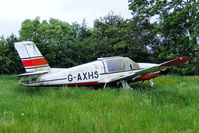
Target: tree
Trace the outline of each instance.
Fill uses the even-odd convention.
[[[134,17],[139,17],[145,20],[150,20],[150,22],[156,24],[155,29],[150,32],[155,32],[158,42],[153,44],[151,47],[154,54],[159,61],[173,58],[179,56],[188,56],[192,58],[191,63],[182,69],[182,73],[192,74],[194,71],[193,66],[196,65],[197,52],[199,49],[199,39],[198,35],[199,29],[199,1],[195,0],[175,0],[171,1],[163,0],[145,0],[141,1],[135,0],[129,0],[129,9],[131,10]]]
[[[52,18],[48,21],[45,20],[41,22],[39,18],[37,18],[33,20],[26,19],[22,24],[22,26],[19,33],[20,33],[20,40],[29,40],[35,42],[39,48],[42,52],[42,53],[52,67],[70,67],[78,64],[83,61],[79,61],[81,60],[85,60],[81,58],[80,59],[76,59],[83,56],[79,55],[83,53],[81,51],[82,49],[78,47],[84,47],[78,43],[77,42],[78,38],[82,38],[87,35],[83,35],[86,34],[86,29],[84,32],[83,30],[79,24],[74,23],[71,25],[65,22],[55,19]]]
[[[12,35],[6,38],[2,37],[0,39],[0,74],[14,74],[19,73],[23,71],[22,64],[18,55],[17,54],[16,50],[14,48],[14,42],[17,42],[18,41],[17,37],[12,34]]]
[[[114,13],[109,13],[108,15],[99,19],[96,19],[94,23],[94,27],[92,33],[92,38],[93,42],[92,47],[95,51],[96,57],[115,56],[125,56],[129,57],[134,60],[139,61],[144,61],[149,60],[150,56],[149,50],[147,49],[147,45],[154,39],[145,39],[148,38],[152,38],[153,35],[148,32],[152,25],[150,25],[147,21],[143,21],[139,19],[127,20],[126,20],[121,17],[117,15],[114,15]]]

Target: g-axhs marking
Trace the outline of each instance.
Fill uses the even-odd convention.
[[[19,84],[25,86],[56,86],[73,85],[77,86],[78,85],[104,85],[104,87],[107,85],[121,83],[123,88],[129,88],[128,82],[131,82],[148,80],[157,77],[160,73],[160,72],[172,67],[180,65],[189,60],[189,57],[181,57],[165,62],[161,64],[143,63],[136,63],[127,57],[119,57],[121,56],[111,57],[99,58],[95,61],[69,68],[51,68],[38,49],[34,43],[29,41],[24,41],[20,42],[16,42],[15,47],[22,61],[22,63],[26,71],[26,73],[21,74],[17,76],[22,77]]]

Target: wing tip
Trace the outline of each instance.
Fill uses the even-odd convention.
[[[165,62],[159,65],[162,66],[178,66],[190,60],[190,57],[184,56],[186,57],[179,57],[169,61]]]

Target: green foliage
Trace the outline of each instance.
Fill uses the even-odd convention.
[[[100,57],[107,56],[127,56],[131,58],[136,61],[150,61],[148,60],[150,59],[145,57],[149,57],[150,54],[147,48],[151,41],[146,39],[147,38],[153,37],[153,35],[148,31],[151,29],[152,25],[150,25],[147,21],[143,21],[138,19],[130,20],[125,20],[119,16],[112,13],[102,18],[95,20],[93,32],[93,41],[94,39],[93,46],[96,51],[96,56]]]
[[[0,74],[15,74],[22,71],[22,65],[21,63],[18,55],[14,48],[14,42],[17,42],[18,40],[16,36],[12,35],[11,36],[5,39],[6,38],[2,37],[0,39]]]
[[[45,21],[40,22],[39,18],[32,20],[25,20],[22,24],[20,32],[20,40],[30,40],[36,43],[44,56],[52,67],[68,67],[81,64],[90,61],[94,60],[99,57],[114,56],[127,56],[135,60],[144,61],[148,61],[149,53],[147,49],[147,45],[149,44],[150,40],[145,39],[153,36],[148,32],[152,26],[148,22],[139,20],[125,20],[121,17],[112,13],[111,13],[106,16],[102,18],[95,20],[93,29],[89,29],[86,25],[85,21],[80,25],[75,23],[71,25],[67,23],[54,19],[50,19],[48,22],[44,20]]]
[[[83,87],[79,88],[72,87],[58,88],[40,88],[37,90],[34,88],[21,87],[17,86],[18,79],[10,76],[1,75],[0,80],[1,87],[0,88],[0,132],[18,132],[22,133],[43,132],[75,132],[82,133],[105,132],[109,133],[118,132],[147,132],[145,133],[156,132],[166,133],[170,132],[174,133],[183,132],[197,132],[199,129],[199,108],[198,104],[199,102],[198,77],[189,77],[167,76],[156,78],[154,81],[156,86],[152,87],[146,84],[133,84],[134,89],[126,90],[121,89],[107,88],[99,90],[95,90]]]
[[[68,67],[76,65],[84,62],[85,60],[83,55],[82,57],[82,53],[81,50],[85,52],[84,48],[80,42],[81,41],[86,40],[87,35],[85,34],[89,34],[89,29],[87,29],[80,25],[75,23],[71,25],[65,22],[63,22],[59,20],[51,18],[49,21],[43,20],[45,21],[40,22],[39,18],[37,18],[33,20],[26,20],[22,23],[22,27],[20,30],[20,40],[29,40],[35,42],[44,56],[52,67]]]
[[[138,17],[147,20],[153,20],[150,22],[155,25],[153,29],[149,32],[155,32],[157,42],[154,42],[151,46],[152,51],[154,55],[154,62],[158,62],[170,59],[181,56],[189,56],[191,59],[190,63],[186,67],[186,71],[181,71],[181,73],[193,74],[195,70],[195,66],[199,70],[197,65],[199,60],[197,62],[199,47],[199,38],[198,34],[199,30],[198,26],[199,24],[199,1],[195,0],[186,0],[188,1],[180,0],[175,0],[171,1],[163,0],[145,0],[141,1],[135,0],[129,0],[129,7],[134,17]],[[197,75],[199,72],[196,72]],[[183,70],[182,68],[179,69]]]

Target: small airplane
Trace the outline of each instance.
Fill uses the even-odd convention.
[[[36,87],[49,86],[77,86],[84,85],[82,86],[91,85],[100,85],[105,87],[110,84],[114,84],[116,85],[121,84],[123,88],[130,88],[129,83],[132,82],[142,81],[149,80],[156,77],[160,75],[161,72],[169,68],[180,65],[186,62],[191,58],[187,57],[180,57],[160,64],[146,63],[136,63],[127,57],[123,57],[119,56],[99,58],[95,61],[80,65],[69,68],[51,68],[38,49],[34,43],[30,41],[24,41],[20,42],[15,42],[14,45],[21,59],[23,65],[27,73],[20,74],[16,76],[22,77],[18,84],[25,86],[32,86]],[[153,86],[153,81],[149,83]]]

